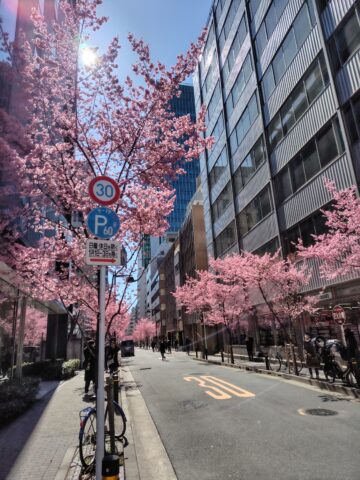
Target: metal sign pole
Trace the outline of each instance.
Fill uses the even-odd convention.
[[[104,373],[105,351],[105,288],[106,266],[100,266],[100,300],[99,304],[100,315],[99,330],[98,353],[98,374],[96,408],[97,412],[96,417],[96,427],[97,431],[96,442],[96,480],[102,480],[102,462],[104,455],[104,422],[105,418],[104,405]]]

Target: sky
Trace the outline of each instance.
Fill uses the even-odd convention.
[[[202,30],[206,25],[213,0],[103,0],[103,4],[98,10],[99,14],[109,17],[108,21],[99,31],[92,35],[91,46],[96,47],[103,51],[114,36],[118,36],[122,47],[118,61],[120,79],[124,79],[126,75],[131,74],[131,65],[135,60],[128,45],[127,36],[129,32],[142,39],[149,44],[152,61],[160,61],[169,67],[176,63],[176,55],[186,52],[191,42],[195,42]],[[132,300],[136,294],[136,284],[130,284],[128,292]],[[185,83],[191,83],[190,77]]]
[[[122,48],[118,62],[120,78],[124,78],[127,74],[131,73],[131,64],[134,60],[129,49],[127,39],[128,32],[143,40],[150,45],[151,56],[153,61],[160,61],[169,67],[175,63],[177,54],[186,52],[191,42],[196,41],[207,21],[211,6],[213,0],[103,0],[103,4],[99,9],[99,14],[109,17],[108,23],[102,27],[100,31],[95,33],[92,38],[92,46],[98,46],[102,51],[114,36],[119,37]],[[190,78],[187,83],[191,82]]]

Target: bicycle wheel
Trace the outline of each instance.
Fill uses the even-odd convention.
[[[114,418],[115,436],[118,440],[119,439],[124,436],[126,429],[126,422],[127,420],[125,415],[120,405],[114,401]],[[108,409],[106,406],[105,417],[105,425],[109,425],[108,424]],[[111,428],[108,426],[108,432]]]
[[[86,417],[83,424],[83,428],[80,430],[79,441],[79,453],[81,462],[84,467],[88,467],[95,462],[96,442],[96,412],[93,408]]]

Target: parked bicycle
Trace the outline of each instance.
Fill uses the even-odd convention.
[[[79,412],[80,420],[79,443],[79,453],[81,462],[84,468],[88,468],[95,465],[96,445],[96,407],[87,407]],[[124,447],[128,444],[125,436],[127,419],[123,410],[119,404],[114,401],[114,424],[115,440],[124,444]],[[108,407],[106,407],[105,414],[105,452],[110,454],[110,427],[109,422]]]
[[[270,370],[280,372],[283,370],[289,372],[289,365],[290,367],[290,373],[293,369],[293,362],[287,359],[284,359],[281,353],[277,351],[275,358],[275,363],[273,363],[269,362],[269,364]],[[301,361],[296,363],[298,364],[297,365],[298,373],[300,373],[304,366],[303,362]]]
[[[321,357],[324,364],[324,373],[327,380],[331,379],[332,383],[338,378],[351,387],[360,388],[360,367],[359,358],[353,357],[349,358],[349,354],[348,350],[339,340],[335,339],[326,340],[319,337],[318,343],[321,347]],[[342,368],[336,358],[338,353],[342,359],[347,362],[346,368]]]

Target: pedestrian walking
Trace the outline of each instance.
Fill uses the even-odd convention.
[[[85,370],[85,395],[87,395],[89,390],[90,384],[92,381],[96,393],[96,360],[97,358],[96,353],[95,344],[94,340],[90,339],[84,349],[84,361],[83,365]]]
[[[185,346],[187,355],[190,355],[190,351],[191,343],[190,339],[187,337],[185,341]]]
[[[320,358],[319,353],[316,347],[309,334],[305,332],[303,346],[305,355],[306,365],[309,371],[310,377],[313,378],[313,368],[314,368],[317,380],[319,378]]]
[[[173,353],[171,351],[171,342],[169,339],[167,342],[167,349],[169,354]]]
[[[245,343],[249,360],[249,361],[253,361],[254,357],[253,356],[253,349],[254,341],[253,337],[247,337],[247,339]]]
[[[160,343],[159,348],[161,355],[162,360],[165,360],[166,359],[165,355],[166,349],[166,344],[164,340],[163,339]]]
[[[154,340],[151,342],[151,347],[153,352],[155,352],[155,348],[156,344]]]
[[[119,349],[116,344],[116,339],[112,338],[109,345],[106,347],[105,352],[106,370],[108,370],[111,374],[117,371],[119,367],[118,356]]]
[[[179,341],[177,340],[176,339],[174,343],[175,351],[178,351]]]

